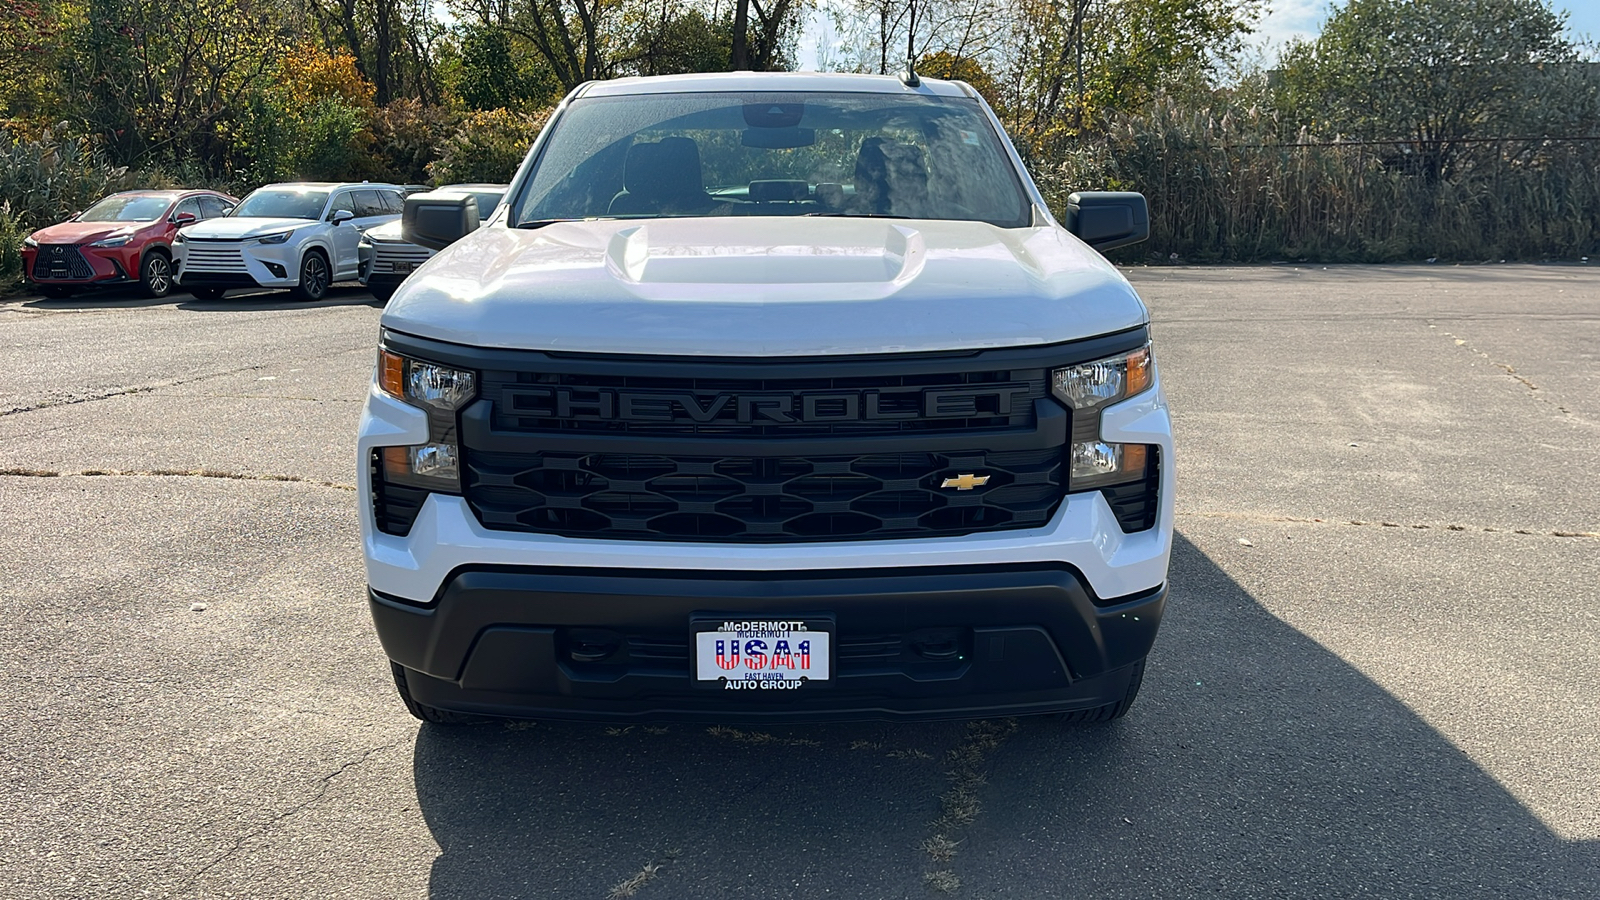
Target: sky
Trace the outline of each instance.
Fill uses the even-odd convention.
[[[1260,47],[1269,62],[1288,39],[1315,37],[1333,4],[1328,0],[1268,0],[1266,16],[1257,24],[1253,42]],[[1557,0],[1552,4],[1557,11],[1567,13],[1569,34],[1574,37],[1586,36],[1600,41],[1600,0]],[[832,28],[822,17],[813,14],[799,41],[800,69],[817,69],[817,51],[819,43],[832,37]]]

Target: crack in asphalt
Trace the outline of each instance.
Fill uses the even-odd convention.
[[[1405,523],[1393,521],[1294,516],[1275,514],[1240,512],[1180,512],[1176,515],[1216,519],[1229,519],[1345,526],[1377,527],[1422,530],[1437,530],[1457,532],[1492,533],[1564,538],[1600,539],[1600,532],[1565,530],[1537,530],[1526,528],[1510,528],[1452,523]]]
[[[89,395],[59,400],[48,400],[28,406],[14,407],[8,410],[0,411],[0,417],[14,415],[62,406],[76,405],[183,385],[196,383],[207,380],[267,368],[267,364],[256,364],[226,371],[154,384],[130,387]]]
[[[1467,340],[1457,336],[1451,332],[1440,329],[1440,333],[1453,340],[1455,345],[1481,358],[1491,366],[1500,370],[1507,376],[1524,386],[1541,401],[1554,407],[1563,415],[1575,421],[1594,427],[1595,423],[1575,414],[1570,410],[1550,397],[1548,393],[1541,390],[1532,380],[1517,372],[1514,366],[1494,359],[1487,353],[1478,349]],[[1438,327],[1430,324],[1430,328]]]
[[[0,477],[54,478],[59,477],[186,477],[242,481],[295,483],[346,491],[357,490],[354,484],[333,482],[295,475],[267,473],[254,474],[205,469],[181,470],[173,469],[129,470],[88,469],[76,471],[61,471],[19,467],[9,468],[0,468]]]
[[[232,845],[221,854],[191,875],[177,891],[187,891],[195,885],[200,878],[243,848],[247,842],[266,833],[280,823],[312,806],[324,798],[330,789],[332,780],[352,768],[361,765],[377,753],[400,746],[408,738],[402,738],[392,742],[368,749],[359,757],[341,764],[338,768],[321,777],[316,793],[310,798],[275,816],[268,821],[235,839]]]

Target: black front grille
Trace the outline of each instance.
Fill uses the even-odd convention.
[[[592,453],[498,453],[469,450],[465,455],[464,492],[473,511],[486,528],[587,537],[702,541],[779,542],[890,538],[961,534],[982,530],[1043,526],[1062,497],[1062,449],[1058,447],[1019,451],[921,452],[811,457],[693,456]],[[944,483],[963,475],[988,475],[987,483],[964,490]]]
[[[92,277],[93,269],[76,245],[42,244],[37,249],[32,276],[36,280],[86,280]]]
[[[480,394],[494,403],[493,427],[504,432],[740,436],[871,435],[988,429],[1027,428],[1033,425],[1033,401],[1047,396],[1047,370],[1039,367],[948,373],[766,378],[693,377],[595,373],[540,373],[490,370],[483,373]]]
[[[1140,481],[1104,488],[1102,492],[1125,534],[1148,529],[1154,526],[1158,517],[1160,496],[1159,489],[1160,456],[1159,448],[1152,446],[1149,450],[1147,475]]]
[[[1049,393],[1048,374],[1053,368],[1102,358],[1144,345],[1149,338],[1143,327],[1065,344],[928,353],[794,358],[735,358],[570,354],[545,351],[468,347],[385,330],[385,346],[398,353],[478,372],[478,396],[445,429],[459,435],[463,498],[487,529],[603,539],[762,543],[916,538],[1047,526],[1067,488],[1064,458],[1075,420]]]
[[[369,470],[374,518],[378,530],[387,534],[407,536],[428,494],[427,489],[399,484],[384,478],[379,451],[374,450],[369,461]]]

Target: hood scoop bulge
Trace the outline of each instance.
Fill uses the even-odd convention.
[[[917,278],[928,256],[922,234],[915,228],[868,219],[854,220],[764,219],[739,229],[737,220],[720,218],[654,222],[621,229],[610,238],[605,255],[608,273],[643,299],[713,299],[730,301],[857,300],[887,296]]]

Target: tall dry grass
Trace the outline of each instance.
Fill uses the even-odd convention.
[[[1450,261],[1572,259],[1600,252],[1600,141],[1521,140],[1467,145],[1451,176],[1430,179],[1401,145],[1359,145],[1319,141],[1307,132],[1285,134],[1272,116],[1252,111],[1213,112],[1186,110],[1164,101],[1143,114],[1119,119],[1103,134],[1034,165],[1035,175],[1053,208],[1060,210],[1071,190],[1102,189],[1140,190],[1150,199],[1152,241],[1124,253],[1122,260],[1158,257],[1200,262],[1292,260],[1374,262],[1438,259]]]

